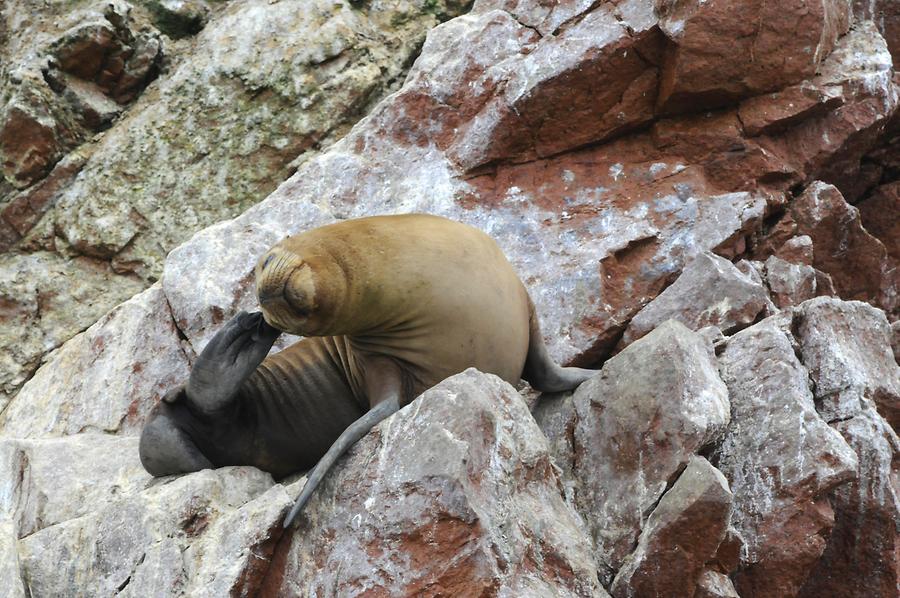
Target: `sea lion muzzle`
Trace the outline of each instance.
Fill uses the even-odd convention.
[[[287,332],[303,334],[302,328],[314,308],[315,286],[311,268],[299,256],[275,246],[260,262],[256,274],[256,283],[258,300],[265,318],[269,324]]]

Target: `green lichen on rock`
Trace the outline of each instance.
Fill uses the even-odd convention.
[[[422,46],[427,31],[439,22],[435,14],[453,15],[462,5],[432,0],[388,0],[355,6],[347,0],[235,0],[213,6],[205,26],[195,36],[172,42],[162,38],[167,58],[160,75],[96,142],[93,154],[73,181],[16,248],[20,253],[7,256],[11,269],[35,259],[26,252],[43,247],[63,267],[75,272],[73,257],[108,266],[104,276],[83,278],[93,291],[77,322],[48,329],[43,322],[51,313],[38,310],[0,324],[0,339],[15,340],[15,327],[29,326],[37,332],[30,354],[0,367],[0,375],[11,379],[3,390],[12,395],[43,355],[40,340],[50,333],[55,341],[45,345],[51,349],[160,276],[166,254],[200,228],[236,216],[271,193],[306,156],[339,137],[401,79]],[[147,0],[133,6],[114,1],[173,36],[191,30],[183,19],[175,29],[153,17],[153,3],[173,10],[179,7],[161,0]],[[64,277],[50,277],[44,284],[55,299],[52,309],[62,309],[82,296],[67,287]],[[87,20],[101,18],[104,8],[98,4]],[[206,4],[199,0],[193,4],[199,15]]]

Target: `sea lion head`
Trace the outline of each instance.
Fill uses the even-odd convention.
[[[316,289],[313,270],[310,264],[286,248],[277,245],[262,256],[255,269],[258,300],[265,320],[272,326],[286,332],[294,334],[309,334],[310,321],[316,310]]]

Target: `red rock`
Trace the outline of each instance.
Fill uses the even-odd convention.
[[[815,268],[830,275],[839,296],[843,298],[866,301],[890,311],[897,308],[892,297],[888,293],[890,282],[887,276],[889,269],[885,247],[862,226],[858,209],[847,203],[835,187],[821,182],[814,182],[790,205],[790,214],[799,234],[809,235],[813,243]]]
[[[859,209],[862,224],[868,232],[883,243],[894,264],[900,263],[900,180],[880,186],[867,198],[855,206]]]
[[[557,154],[589,143],[601,141],[646,123],[652,120],[657,77],[654,66],[643,57],[658,54],[661,38],[651,19],[645,19],[640,30],[629,29],[619,21],[612,5],[598,7],[556,36],[540,39],[507,75],[501,91],[470,122],[463,125],[449,151],[450,157],[466,171],[497,161],[523,161]]]
[[[699,255],[685,267],[678,279],[633,317],[623,336],[620,346],[625,346],[648,333],[665,320],[675,319],[693,331],[708,326],[716,326],[726,334],[731,334],[749,325],[773,309],[764,285],[744,275],[727,260],[707,252]]]
[[[470,369],[435,386],[357,443],[313,496],[302,521],[276,553],[266,596],[362,595],[403,596],[578,596],[602,598],[608,596],[598,582],[589,539],[573,509],[564,501],[546,443],[518,393],[502,380]]]
[[[706,562],[713,558],[725,535],[731,514],[732,498],[726,478],[702,457],[694,456],[669,490],[664,494],[646,522],[634,551],[627,558],[609,589],[613,598],[627,598],[647,596],[692,596],[699,584]]]
[[[746,134],[751,137],[760,135],[777,133],[793,126],[806,119],[818,117],[842,105],[844,101],[843,90],[838,86],[829,86],[817,87],[802,83],[777,92],[749,98],[741,103],[738,110],[738,116]]]
[[[786,241],[775,251],[774,256],[790,263],[811,266],[814,260],[814,252],[811,238],[805,234],[800,236],[792,237]]]
[[[817,178],[835,184],[843,190],[852,188],[856,184],[861,157],[875,146],[898,103],[898,89],[893,82],[889,54],[884,41],[870,22],[856,23],[853,30],[839,40],[834,49],[821,66],[819,74],[807,83],[825,93],[829,89],[841,88],[843,95],[843,105],[819,117],[812,117],[778,134],[766,135],[757,138],[758,144],[783,163],[785,169],[796,173],[796,182],[809,181]]]
[[[658,102],[661,111],[669,113],[720,106],[741,98],[777,90],[813,76],[822,60],[828,55],[839,36],[846,32],[850,24],[849,4],[836,0],[831,0],[813,5],[800,0],[772,3],[763,0],[735,1],[668,0],[660,3],[660,28],[672,42],[666,48]]]
[[[55,200],[82,168],[86,161],[90,151],[72,153],[58,163],[46,178],[11,198],[7,204],[0,209],[0,216],[5,224],[9,225],[12,233],[7,237],[0,239],[0,252],[7,251],[17,242],[27,234],[53,204]]]
[[[872,21],[877,25],[879,30],[884,37],[892,55],[894,65],[900,65],[900,5],[892,0],[853,0],[853,13],[857,21]]]
[[[23,95],[10,99],[0,114],[0,154],[3,171],[8,180],[21,187],[26,187],[46,174],[60,158],[64,150],[64,140],[58,124],[44,98],[26,88]]]
[[[895,596],[900,580],[900,490],[897,485],[897,465],[900,460],[900,441],[893,429],[869,406],[852,418],[834,425],[859,456],[857,479],[838,488],[831,494],[835,523],[824,553],[812,571],[798,596],[802,598],[815,598],[826,596],[837,598],[867,598],[877,596]]]
[[[61,70],[86,80],[92,80],[101,72],[108,55],[113,51],[120,48],[114,26],[105,20],[79,26],[69,31],[59,40],[54,45],[52,50],[57,59]]]

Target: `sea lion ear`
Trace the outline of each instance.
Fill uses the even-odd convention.
[[[166,403],[171,404],[182,400],[185,394],[185,386],[186,385],[182,384],[170,390],[160,399]]]

